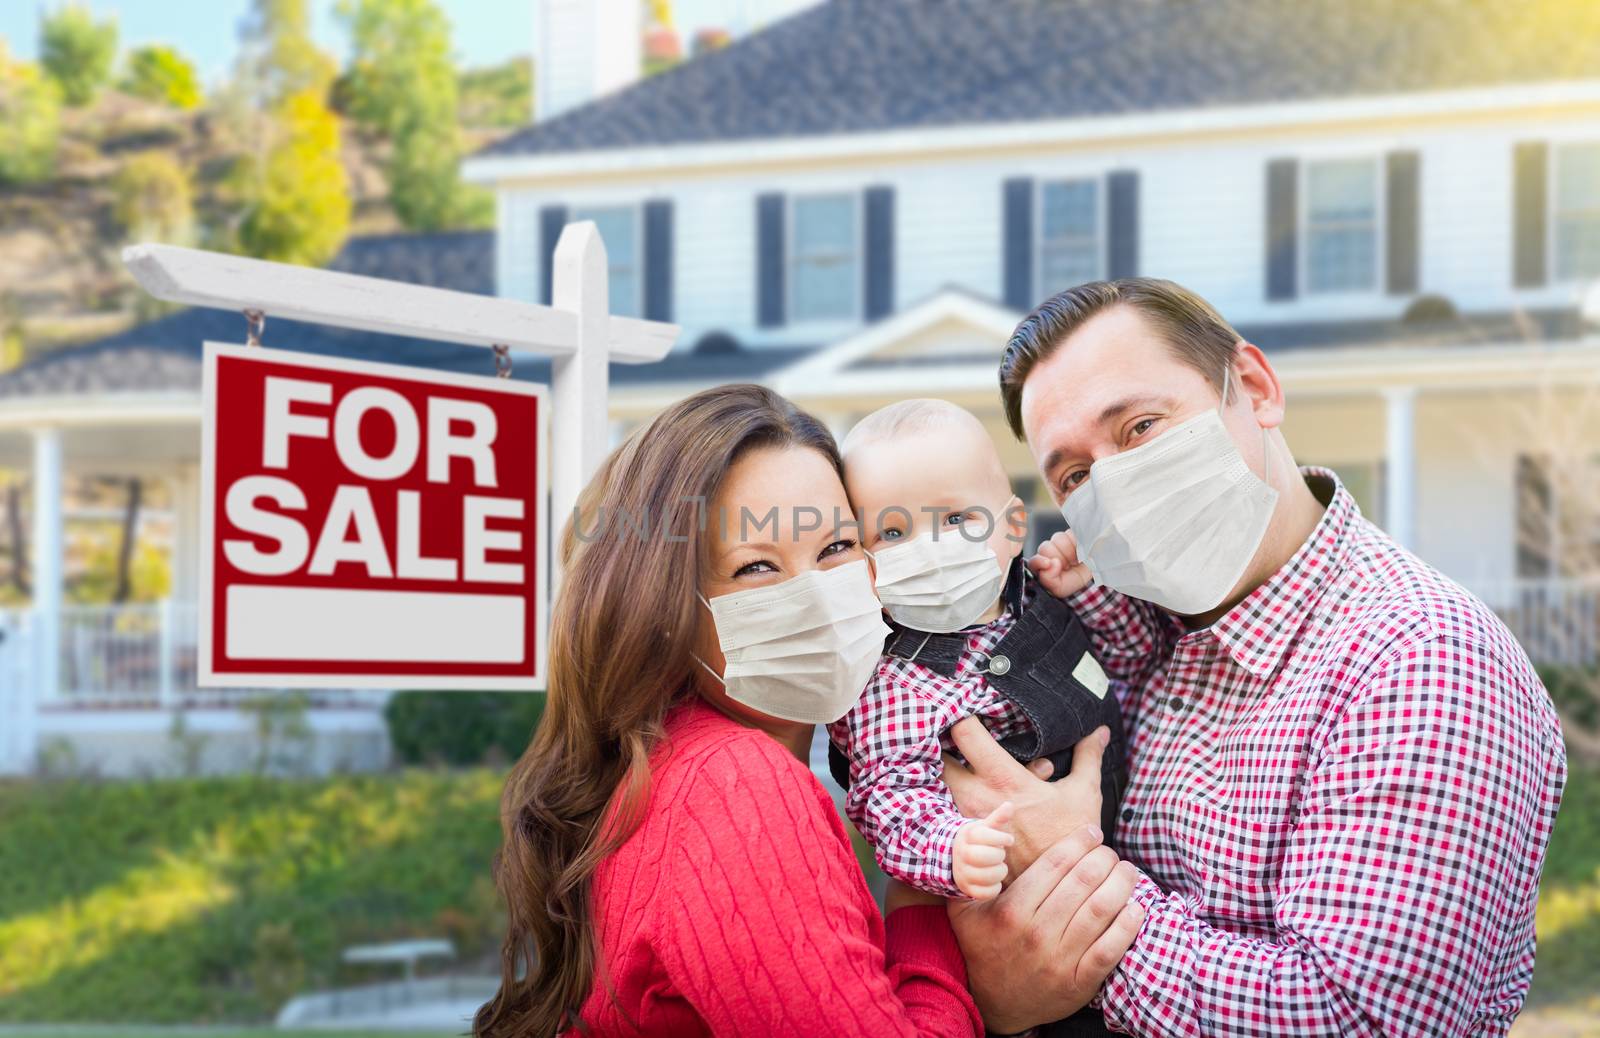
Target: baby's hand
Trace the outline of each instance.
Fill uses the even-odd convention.
[[[975,900],[986,900],[997,896],[1007,875],[1006,850],[1016,840],[1010,829],[1013,808],[1010,801],[1001,803],[986,819],[966,821],[957,831],[953,855],[955,884],[962,893]]]
[[[1050,540],[1040,545],[1038,553],[1028,560],[1028,564],[1038,578],[1041,586],[1054,597],[1063,598],[1082,590],[1093,581],[1087,565],[1080,561],[1074,533],[1069,530],[1054,534]]]

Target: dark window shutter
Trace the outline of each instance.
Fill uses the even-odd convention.
[[[540,301],[548,306],[553,300],[553,256],[561,234],[568,220],[568,209],[564,206],[545,206],[540,211],[541,288],[540,293]]]
[[[891,186],[874,186],[864,192],[865,248],[864,279],[865,319],[875,320],[891,314],[894,308],[895,246],[895,193]]]
[[[1417,292],[1419,287],[1420,237],[1420,154],[1413,151],[1390,152],[1386,160],[1386,287],[1389,294],[1408,294]]]
[[[1514,155],[1514,243],[1513,266],[1515,287],[1522,288],[1543,286],[1547,282],[1548,200],[1547,192],[1548,146],[1543,142],[1524,142],[1516,145]]]
[[[785,196],[779,192],[757,196],[757,322],[760,327],[777,327],[785,324]]]
[[[644,264],[643,315],[646,319],[669,322],[673,319],[674,245],[673,203],[669,200],[653,200],[645,203],[643,215],[644,235],[643,250]]]
[[[1007,179],[1003,185],[1003,263],[1003,297],[1006,304],[1019,311],[1030,311],[1037,303],[1034,272],[1034,181],[1030,178]]]
[[[1266,171],[1266,239],[1265,243],[1266,297],[1270,300],[1286,300],[1295,298],[1297,294],[1298,163],[1293,158],[1269,161]]]
[[[1139,263],[1139,174],[1135,171],[1116,171],[1107,176],[1108,206],[1108,228],[1106,248],[1106,265],[1107,277],[1113,279],[1137,276]]]

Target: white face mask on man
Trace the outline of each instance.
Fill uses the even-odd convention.
[[[832,723],[853,708],[872,676],[890,629],[884,623],[865,559],[824,570],[811,570],[777,584],[701,600],[712,614],[726,665],[720,676],[701,659],[700,664],[723,684],[730,699],[767,715],[803,723]]]
[[[1222,405],[1182,423],[1142,445],[1093,463],[1087,480],[1065,499],[1061,511],[1076,537],[1079,554],[1098,583],[1182,615],[1202,614],[1220,605],[1241,577],[1264,539],[1279,493],[1251,470],[1239,452],[1221,417],[1231,383],[1231,372],[1225,368]]]
[[[896,543],[872,553],[877,570],[876,587],[881,603],[895,621],[914,630],[936,633],[953,633],[973,624],[998,600],[1005,576],[987,536],[974,539],[965,528],[943,527],[903,542]]]

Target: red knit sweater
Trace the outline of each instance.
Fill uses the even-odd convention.
[[[829,796],[806,767],[768,735],[745,728],[697,699],[670,712],[666,737],[652,756],[652,791],[642,826],[596,872],[593,891],[602,963],[582,1016],[594,1035],[848,1036],[981,1035],[981,1021],[965,986],[965,966],[942,908],[907,907],[882,920],[850,847],[845,828]]]

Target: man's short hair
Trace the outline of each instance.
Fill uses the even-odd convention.
[[[1025,440],[1021,411],[1022,386],[1035,366],[1053,354],[1071,333],[1096,315],[1117,306],[1128,306],[1143,316],[1166,341],[1173,354],[1205,376],[1221,393],[1223,372],[1234,356],[1241,337],[1204,298],[1170,280],[1137,277],[1084,283],[1056,294],[1042,303],[1019,324],[1003,352],[998,374],[1006,419],[1017,440]]]

